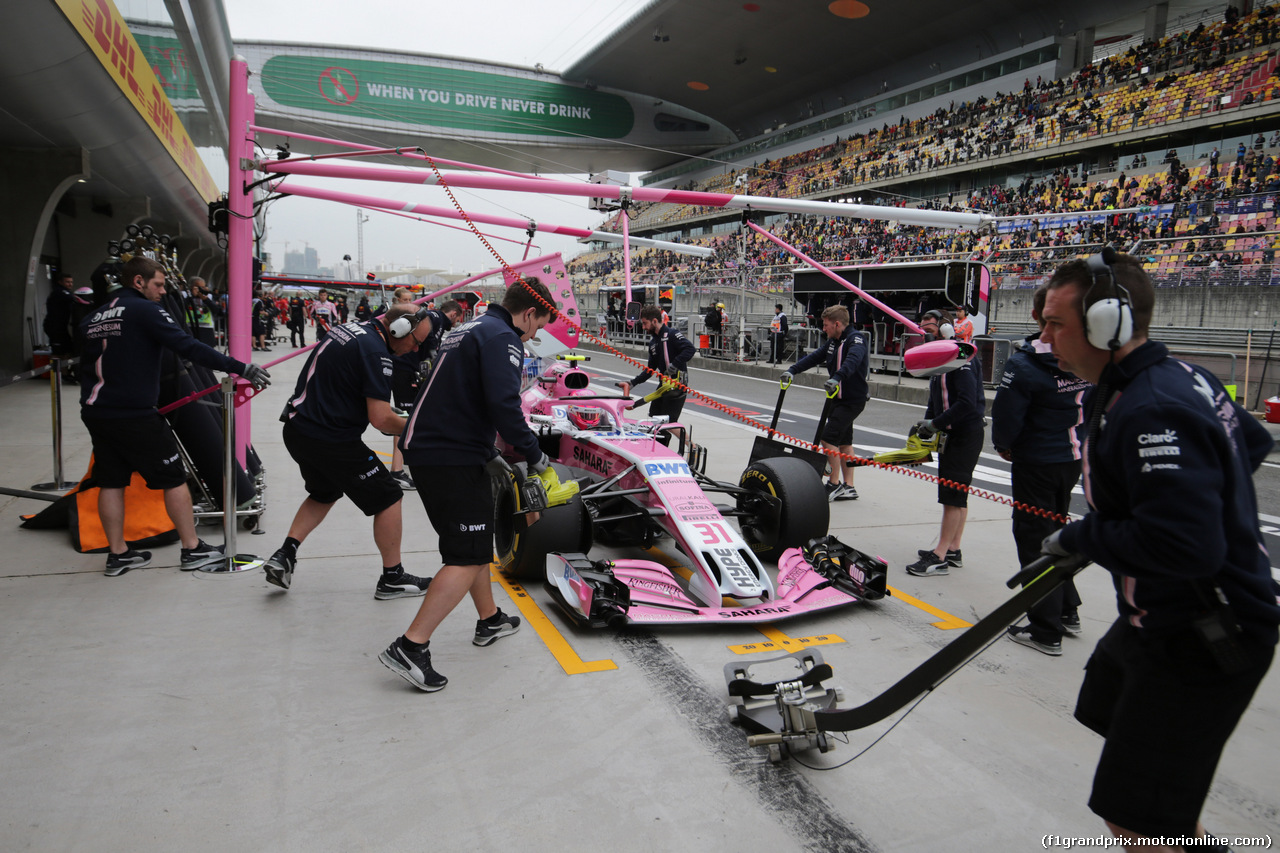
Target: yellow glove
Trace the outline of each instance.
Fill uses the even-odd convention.
[[[579,492],[579,484],[575,481],[570,481],[566,483],[561,483],[553,466],[548,465],[543,471],[535,474],[542,484],[547,494],[547,502],[548,508],[566,503]]]

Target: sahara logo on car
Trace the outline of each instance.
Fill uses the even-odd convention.
[[[774,608],[762,608],[746,610],[735,610],[721,611],[716,614],[723,618],[728,619],[753,616],[763,614],[769,614],[784,615],[790,613],[790,607],[783,606]]]
[[[573,447],[573,456],[574,460],[581,463],[587,468],[603,475],[608,475],[610,467],[609,461],[603,457],[590,452],[589,450],[579,445]]]

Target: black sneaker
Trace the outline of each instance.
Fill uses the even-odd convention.
[[[1060,621],[1065,633],[1074,636],[1079,636],[1082,632],[1082,626],[1078,615],[1072,615],[1070,616],[1062,616]]]
[[[1050,643],[1035,639],[1030,628],[1025,626],[1010,626],[1007,630],[1008,637],[1015,642],[1034,649],[1050,656],[1060,656],[1062,652],[1060,641]]]
[[[922,555],[916,562],[906,566],[906,570],[909,574],[922,577],[935,576],[941,576],[949,574],[947,559],[940,558],[932,552],[926,552],[927,556]]]
[[[828,501],[834,501],[837,493],[841,491],[843,487],[841,484],[828,482],[824,486],[826,497]]]
[[[857,500],[859,496],[856,490],[853,486],[845,484],[841,486],[832,499],[836,501]]]
[[[438,691],[447,685],[448,679],[431,668],[429,649],[425,647],[419,652],[412,651],[404,646],[404,636],[395,641],[383,652],[379,655],[379,660],[389,669],[423,691],[430,692]]]
[[[388,600],[409,597],[417,597],[425,594],[432,578],[421,578],[402,571],[397,575],[389,575],[384,573],[378,581],[375,591],[375,599],[382,600]]]
[[[113,577],[121,575],[131,569],[144,567],[150,564],[151,558],[151,552],[130,549],[120,554],[112,553],[108,555],[104,572],[106,576]]]
[[[296,564],[296,556],[291,556],[283,548],[278,550],[263,564],[267,582],[286,590],[290,588],[292,575]]]
[[[408,491],[416,490],[416,485],[411,476],[408,472],[402,470],[397,472],[391,472],[391,476],[402,489]]]
[[[212,546],[200,539],[197,545],[194,549],[182,549],[180,567],[181,571],[191,571],[225,560],[225,546]]]
[[[519,617],[508,616],[499,609],[495,615],[486,620],[477,620],[477,624],[473,644],[479,646],[486,646],[501,638],[516,633],[519,629],[521,621]]]
[[[963,568],[962,553],[960,549],[946,551],[946,557],[948,566],[952,568]],[[936,557],[932,549],[920,549],[917,554],[921,557]]]

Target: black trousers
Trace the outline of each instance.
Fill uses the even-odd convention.
[[[785,347],[785,334],[780,332],[775,332],[770,334],[771,346],[771,352],[770,361],[774,363],[778,363],[782,360]]]
[[[1071,491],[1080,476],[1081,463],[1077,461],[1042,464],[1015,462],[1011,469],[1013,499],[1019,503],[1066,516],[1069,510]],[[1061,616],[1075,613],[1082,601],[1071,579],[1047,596],[1028,613],[1033,638],[1043,642],[1059,642],[1063,633]],[[1014,508],[1012,529],[1020,565],[1025,567],[1040,557],[1042,540],[1064,525],[1060,522]]]

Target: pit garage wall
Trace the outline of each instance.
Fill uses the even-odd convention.
[[[1152,326],[1153,330],[1165,327],[1254,330],[1255,346],[1260,334],[1269,332],[1273,322],[1280,318],[1280,286],[1218,283],[1205,285],[1187,283],[1182,285],[1158,287],[1156,291],[1156,303]],[[1034,291],[1034,285],[1020,287],[1006,280],[992,291],[996,329],[1002,322],[1030,323],[1031,298]],[[1234,278],[1234,272],[1224,270],[1223,275]]]

